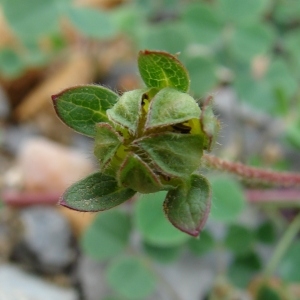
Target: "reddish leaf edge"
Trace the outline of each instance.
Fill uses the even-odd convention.
[[[193,230],[189,230],[182,228],[173,222],[172,221],[169,217],[165,209],[165,205],[163,205],[164,209],[164,212],[167,218],[172,225],[179,230],[193,237],[198,237],[200,233],[204,227],[208,219],[211,208],[211,195],[212,197],[211,190],[209,194],[209,199],[207,207],[203,217],[197,227]]]

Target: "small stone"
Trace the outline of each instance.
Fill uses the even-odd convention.
[[[56,192],[63,193],[67,187],[91,173],[94,169],[91,160],[87,159],[87,155],[75,150],[58,144],[42,138],[34,138],[27,140],[22,146],[18,158],[18,164],[22,171],[24,180],[24,188],[26,191],[37,192]]]
[[[45,271],[54,271],[55,272],[61,270],[72,263],[75,258],[75,254],[71,247],[71,230],[68,222],[58,210],[52,207],[36,206],[32,206],[24,209],[20,211],[20,218],[23,225],[23,231],[24,229],[22,245],[28,250],[30,254],[35,256],[38,263],[40,264],[39,268]]]
[[[93,260],[83,254],[79,259],[78,263],[77,276],[78,279],[81,283],[83,295],[83,299],[88,300],[98,300],[104,298],[104,296],[109,294],[110,290],[106,284],[105,273],[106,267],[105,269],[106,264],[98,261]]]
[[[7,264],[3,264],[5,265],[0,265],[0,299],[3,300],[58,300],[78,300],[79,298],[75,290],[71,288],[63,288],[47,282],[28,273],[27,273],[15,266]]]

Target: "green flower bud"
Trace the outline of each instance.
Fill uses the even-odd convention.
[[[186,180],[195,171],[199,168],[203,151],[204,135],[200,125],[201,109],[190,95],[169,87],[160,90],[154,89],[141,89],[124,93],[113,107],[107,111],[107,115],[112,125],[105,123],[98,124],[96,128],[95,145],[95,154],[99,160],[102,172],[115,177],[121,186],[130,188],[142,193],[148,193],[175,188],[181,180]]]

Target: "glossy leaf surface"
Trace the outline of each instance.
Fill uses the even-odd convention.
[[[153,87],[161,89],[167,87],[172,87],[178,90],[183,92],[187,92],[189,88],[190,83],[189,78],[187,71],[180,61],[174,56],[166,52],[145,50],[146,51],[140,51],[138,58],[138,65],[141,76],[147,87]]]
[[[112,107],[118,99],[118,95],[110,90],[100,86],[92,85],[83,85],[74,87],[64,90],[58,94],[52,96],[53,103],[57,114],[64,123],[78,132],[93,137],[95,136],[95,124],[101,122],[107,122],[108,118],[106,114],[106,110]]]
[[[102,211],[107,210],[116,206],[131,198],[136,192],[127,188],[123,188],[119,187],[117,182],[115,178],[101,173],[94,173],[81,180],[77,182],[67,189],[60,200],[60,204],[69,208],[80,211]]]

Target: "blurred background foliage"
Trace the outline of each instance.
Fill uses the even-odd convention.
[[[283,123],[281,142],[294,150],[300,150],[300,0],[206,0],[201,1],[167,0],[98,1],[46,0],[0,0],[0,83],[10,100],[10,112],[2,121],[21,125],[35,120],[34,125],[40,133],[63,144],[70,144],[69,133],[58,121],[50,107],[49,96],[73,84],[97,83],[104,84],[120,92],[141,86],[135,62],[138,51],[146,48],[178,53],[180,60],[186,65],[191,77],[191,94],[200,102],[209,94],[217,95],[222,88],[230,89],[239,106],[246,105],[251,115],[262,114]],[[292,285],[300,282],[299,263],[299,240],[291,246],[278,267],[279,279],[265,278],[260,277],[277,240],[287,227],[291,220],[290,214],[282,214],[281,207],[257,206],[251,223],[242,218],[249,208],[246,197],[245,186],[228,176],[217,176],[213,172],[211,179],[213,190],[213,204],[209,223],[198,239],[193,239],[171,227],[166,220],[162,212],[163,193],[146,195],[126,206],[97,215],[79,238],[80,251],[97,261],[106,262],[106,279],[116,297],[104,299],[145,299],[161,286],[168,286],[157,270],[155,266],[175,263],[188,255],[214,260],[215,279],[206,289],[207,299],[245,299],[233,297],[246,292],[254,299],[300,299],[299,286]],[[236,157],[255,165],[264,165],[266,160],[259,151],[251,157]],[[289,169],[289,163],[283,159],[267,160],[267,166]],[[222,260],[220,265],[215,260],[229,254],[229,259]],[[294,216],[298,204],[291,204],[293,211]],[[229,111],[235,111],[236,107],[227,107]],[[3,143],[1,147],[7,151],[7,147]],[[270,156],[277,154],[269,150]]]

